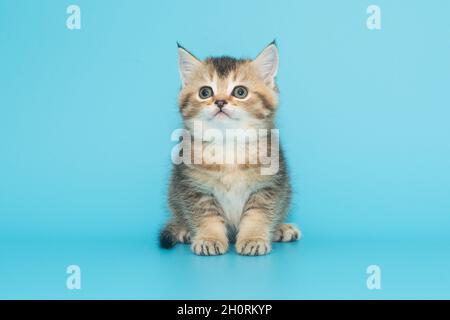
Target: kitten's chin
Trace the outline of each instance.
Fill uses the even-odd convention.
[[[204,122],[204,127],[207,128],[222,130],[233,129],[231,130],[242,129],[258,129],[264,127],[264,125],[258,121],[253,121],[250,119],[239,119],[231,118],[225,115],[219,115],[214,118],[210,120]]]
[[[229,129],[235,130],[240,129],[256,129],[254,130],[262,129],[266,129],[270,127],[267,121],[260,119],[256,119],[252,117],[246,117],[245,115],[238,118],[234,118],[226,115],[227,114],[218,114],[213,117],[202,117],[192,118],[185,121],[185,125],[188,130],[192,130],[196,127],[202,130],[214,129],[222,131]]]
[[[224,129],[230,129],[239,128],[243,125],[239,119],[233,119],[229,116],[225,114],[219,114],[208,120],[203,123],[206,127],[223,130]]]

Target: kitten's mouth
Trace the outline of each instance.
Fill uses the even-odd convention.
[[[213,118],[231,118],[231,116],[224,111],[222,110],[217,111],[214,115]]]

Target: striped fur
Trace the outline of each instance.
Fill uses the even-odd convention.
[[[284,155],[280,149],[279,170],[275,175],[261,175],[260,169],[263,164],[188,164],[184,163],[173,166],[169,190],[169,207],[172,213],[170,220],[162,230],[160,236],[161,247],[171,248],[177,243],[190,243],[193,253],[201,255],[218,255],[227,252],[230,242],[235,242],[237,253],[244,255],[262,255],[271,252],[271,241],[290,241],[298,239],[300,234],[296,227],[284,223],[289,207],[291,191]],[[275,79],[278,62],[278,56],[275,44],[271,44],[254,60],[226,57],[210,58],[200,61],[180,46],[180,72],[183,84],[179,97],[179,105],[186,129],[193,131],[193,121],[201,121],[206,128],[241,128],[270,129],[274,128],[274,118],[277,107],[278,95]],[[219,99],[227,102],[226,108],[229,108],[230,118],[224,117],[218,120],[209,116],[218,107],[213,103]],[[248,96],[242,100],[232,96],[232,88],[239,85],[245,86],[248,90]],[[215,94],[207,99],[200,99],[198,90],[204,86],[210,86]],[[203,145],[210,143],[205,141]]]

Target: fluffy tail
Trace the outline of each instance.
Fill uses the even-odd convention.
[[[159,241],[161,247],[165,249],[169,249],[175,246],[175,245],[178,241],[177,240],[177,230],[176,226],[172,223],[168,223],[160,232]]]

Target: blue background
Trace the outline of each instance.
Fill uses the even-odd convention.
[[[450,77],[450,1],[260,1],[88,1],[0,0],[0,298],[211,298],[364,298],[450,298],[450,103],[449,91]],[[170,167],[171,131],[181,126],[177,108],[178,78],[176,40],[200,57],[224,54],[253,57],[275,37],[280,49],[279,85],[281,90],[278,124],[288,159],[295,193],[291,219],[303,229],[304,237],[299,243],[275,244],[272,255],[254,258],[237,256],[234,251],[219,257],[197,257],[182,245],[169,252],[157,248],[157,231],[168,215],[165,200]],[[82,271],[82,290],[72,292],[65,287],[67,265],[78,264]],[[366,28],[366,7],[372,3],[382,7],[382,30],[372,31]],[[82,29],[71,31],[66,28],[66,7],[73,2],[81,7]],[[366,288],[366,268],[373,263],[382,269],[382,290],[371,291]]]

